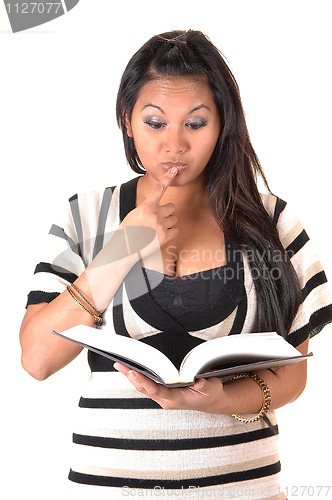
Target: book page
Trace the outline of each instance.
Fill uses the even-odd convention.
[[[97,329],[83,325],[79,325],[67,330],[59,335],[98,352],[99,349],[101,355],[105,355],[105,353],[114,354],[116,360],[120,357],[131,362],[142,366],[145,370],[147,369],[158,375],[162,379],[171,383],[179,381],[179,372],[169,359],[163,353],[151,346],[135,339],[116,334],[111,328]]]
[[[211,340],[203,343],[197,346],[188,353],[181,364],[180,371],[181,376],[185,379],[193,377],[198,373],[213,367],[214,365],[223,367],[241,364],[246,364],[256,361],[264,361],[272,359],[294,357],[301,355],[295,348],[279,335],[274,332],[260,333],[236,334]]]

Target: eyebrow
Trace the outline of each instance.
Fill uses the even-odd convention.
[[[206,110],[211,111],[211,109],[207,106],[203,104],[200,105],[194,108],[190,111],[189,112],[188,114],[191,114],[200,109],[208,109]]]
[[[191,114],[201,109],[206,109],[209,111],[211,111],[211,109],[207,106],[203,104],[201,104],[189,111],[188,114]],[[141,113],[145,108],[149,107],[153,107],[157,109],[163,114],[165,114],[164,110],[160,107],[151,103],[147,104],[141,109]]]

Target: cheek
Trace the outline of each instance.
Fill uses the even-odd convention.
[[[160,149],[161,140],[159,139],[154,135],[153,136],[147,132],[141,132],[137,134],[134,134],[134,139],[137,151],[140,150],[143,155],[148,155],[153,153],[159,149]]]
[[[156,141],[150,140],[152,139],[146,136],[141,136],[138,138],[134,139],[136,146],[137,150],[141,150],[140,151],[143,155],[147,156],[153,153],[153,152],[157,150],[157,148]]]
[[[205,159],[209,159],[211,156],[215,148],[218,139],[218,135],[217,137],[212,137],[212,139],[211,136],[205,138],[200,144],[197,144],[197,150],[201,152],[201,154]]]
[[[134,139],[136,150],[143,164],[145,163],[147,166],[152,163],[156,159],[156,155],[158,151],[159,146],[157,140],[153,139],[147,134],[141,134],[134,135]]]

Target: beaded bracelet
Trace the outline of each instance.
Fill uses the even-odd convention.
[[[256,382],[260,387],[262,391],[263,397],[263,404],[260,411],[255,417],[247,418],[239,414],[232,414],[236,419],[244,423],[252,423],[257,421],[261,418],[265,416],[268,411],[271,404],[271,394],[268,386],[262,378],[257,375],[253,373],[242,373],[233,377],[231,380],[235,380],[245,378],[250,378]]]
[[[101,326],[103,323],[103,319],[99,312],[98,316],[97,314],[92,313],[87,307],[86,308],[74,294],[72,291],[70,286],[67,286],[67,290],[74,300],[87,312],[92,316],[93,316],[95,321],[94,324],[96,326]]]

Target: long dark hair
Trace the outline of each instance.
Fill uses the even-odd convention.
[[[206,76],[221,118],[221,131],[214,151],[205,169],[206,187],[210,197],[211,207],[215,218],[227,237],[246,252],[257,295],[257,312],[255,330],[260,331],[276,331],[283,336],[287,335],[301,301],[300,289],[296,274],[287,254],[280,241],[276,226],[264,207],[257,186],[257,176],[261,177],[267,189],[271,193],[260,163],[250,141],[237,82],[220,52],[202,32],[196,30],[167,32],[153,37],[141,47],[131,59],[124,72],[119,89],[116,108],[118,124],[122,130],[127,161],[132,169],[137,173],[146,173],[136,152],[133,139],[127,136],[126,117],[130,118],[140,88],[149,81],[162,76]]]

